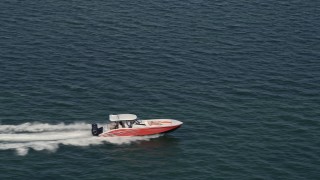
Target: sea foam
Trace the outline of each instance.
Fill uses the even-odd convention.
[[[159,137],[160,135],[145,136],[133,137],[104,137],[104,138],[92,136],[91,131],[91,125],[86,123],[81,122],[77,122],[70,124],[63,124],[65,123],[56,124],[38,123],[36,122],[32,123],[28,122],[23,124],[17,125],[0,125],[0,150],[7,150],[11,149],[16,151],[18,155],[22,156],[27,155],[30,149],[37,151],[41,151],[56,152],[60,145],[81,146],[83,147],[108,143],[121,145],[122,144],[129,144],[133,142],[140,141],[146,141],[155,138]]]

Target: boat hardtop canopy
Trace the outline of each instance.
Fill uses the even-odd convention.
[[[125,121],[136,120],[137,118],[138,117],[134,114],[122,114],[112,115],[113,114],[109,115],[109,120],[112,121]]]

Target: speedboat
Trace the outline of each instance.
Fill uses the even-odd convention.
[[[96,124],[92,124],[92,129],[91,131],[93,136],[105,137],[122,136],[141,136],[159,134],[171,132],[179,128],[183,123],[180,121],[172,119],[156,119],[142,120],[138,119],[136,115],[132,114],[119,114],[115,115],[109,115],[109,121],[105,126],[100,127]]]

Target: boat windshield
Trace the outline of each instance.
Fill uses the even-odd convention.
[[[134,123],[134,124],[141,125],[145,125],[140,119],[136,119]]]

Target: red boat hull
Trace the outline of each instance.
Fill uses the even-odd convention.
[[[159,134],[169,132],[170,132],[180,127],[182,125],[180,124],[181,125],[170,126],[158,127],[154,127],[136,128],[128,128],[116,129],[103,133],[98,136],[102,137],[106,137],[119,136],[141,136]]]

